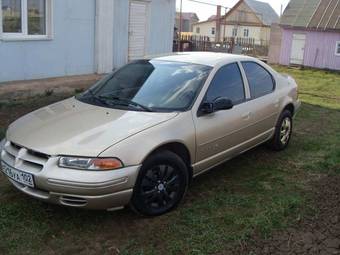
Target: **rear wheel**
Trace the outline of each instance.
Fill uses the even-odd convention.
[[[292,135],[293,125],[292,114],[290,111],[286,110],[284,111],[283,111],[279,118],[277,125],[276,125],[274,137],[272,139],[269,143],[270,148],[274,150],[279,151],[284,150],[289,144]]]
[[[168,212],[176,207],[182,199],[187,189],[188,183],[188,173],[186,164],[183,161],[177,154],[169,151],[161,151],[149,157],[143,164],[135,186],[133,196],[131,201],[131,205],[134,210],[143,215],[152,216],[160,215]]]

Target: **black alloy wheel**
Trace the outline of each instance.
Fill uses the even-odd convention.
[[[141,214],[148,216],[154,216],[163,214],[171,210],[176,207],[183,197],[188,185],[188,173],[186,165],[180,157],[174,153],[169,151],[162,151],[150,157],[143,165],[135,187],[134,193],[131,204],[134,210]]]

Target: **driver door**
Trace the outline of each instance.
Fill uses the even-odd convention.
[[[251,107],[247,103],[247,84],[245,84],[242,77],[241,70],[238,63],[233,63],[224,66],[219,69],[211,82],[204,98],[202,102],[212,102],[220,97],[229,98],[233,103],[233,108],[229,110],[223,110],[215,112],[211,114],[200,114],[194,115],[194,121],[196,129],[196,162],[194,169],[195,174],[208,169],[224,161],[245,150],[243,145],[254,136],[254,132],[252,132],[251,127],[253,121]]]

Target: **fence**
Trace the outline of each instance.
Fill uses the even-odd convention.
[[[264,57],[268,56],[268,45],[264,43],[257,44],[254,38],[242,38],[228,37],[224,38],[222,42],[211,42],[209,37],[203,36],[196,36],[182,35],[180,39],[174,41],[174,51],[206,51],[219,52],[241,54],[248,55],[258,57]]]

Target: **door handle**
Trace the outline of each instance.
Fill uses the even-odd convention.
[[[246,113],[241,116],[243,120],[249,120],[251,115],[251,114],[252,113],[248,112]]]

